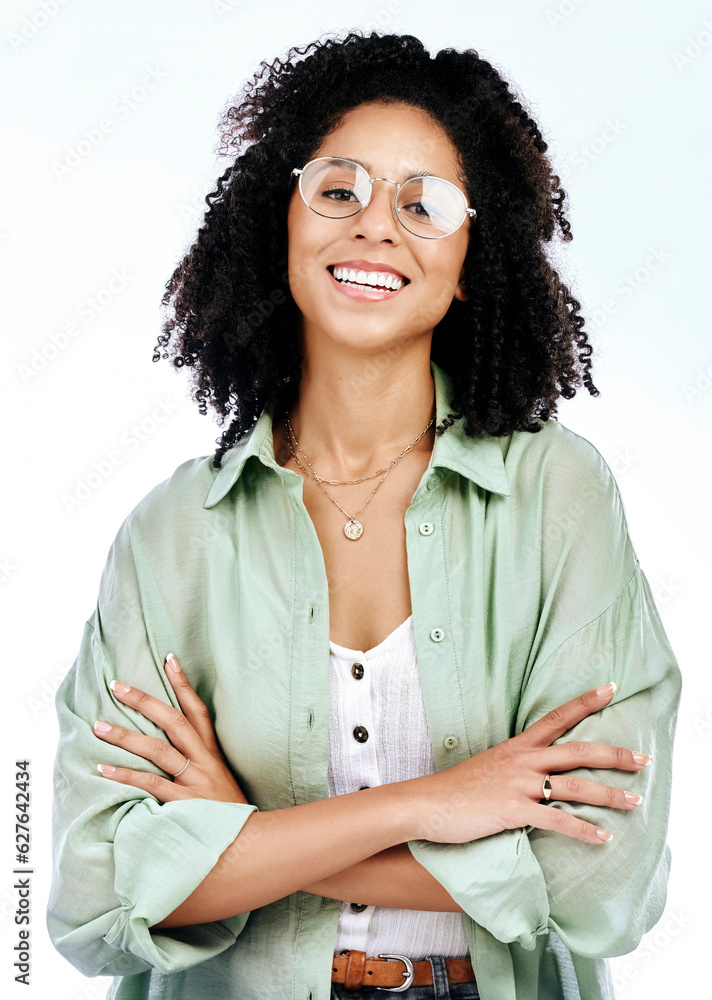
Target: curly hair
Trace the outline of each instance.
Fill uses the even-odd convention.
[[[192,368],[192,396],[204,416],[209,402],[221,426],[233,419],[218,439],[212,465],[219,469],[223,454],[252,427],[266,405],[284,415],[297,397],[301,370],[297,336],[299,312],[289,290],[286,262],[288,206],[293,189],[291,169],[308,161],[349,110],[369,101],[405,102],[428,112],[453,142],[463,167],[469,204],[478,209],[464,261],[466,301],[454,300],[433,333],[431,357],[453,380],[451,412],[436,429],[437,435],[462,415],[465,434],[507,435],[515,430],[538,431],[549,417],[557,417],[557,397],[572,398],[582,382],[592,396],[600,395],[591,378],[591,349],[577,302],[545,253],[558,227],[564,242],[573,238],[564,210],[566,194],[546,155],[547,146],[536,123],[497,70],[474,50],[443,49],[432,57],[418,38],[408,35],[349,32],[343,39],[331,37],[289,50],[285,58],[264,63],[220,118],[221,153],[236,157],[204,200],[208,206],[196,238],[166,285],[161,306],[171,307],[154,350],[153,361],[167,357],[170,340],[173,366]]]

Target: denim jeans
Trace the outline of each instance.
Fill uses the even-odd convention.
[[[471,982],[455,984],[449,984],[446,971],[445,958],[438,956],[430,956],[428,960],[432,966],[433,974],[433,985],[425,986],[413,986],[401,993],[388,993],[372,987],[363,987],[362,996],[371,1000],[386,1000],[389,996],[394,998],[401,997],[405,1000],[481,1000],[476,984]],[[342,984],[332,983],[331,992],[331,1000],[350,1000]]]

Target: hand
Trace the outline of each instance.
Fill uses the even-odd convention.
[[[421,838],[440,843],[463,843],[506,830],[529,826],[555,831],[587,843],[600,844],[612,838],[611,834],[563,810],[542,805],[544,776],[551,774],[551,800],[583,802],[626,810],[634,809],[643,798],[635,794],[596,783],[576,775],[568,776],[561,772],[581,767],[612,768],[637,772],[649,764],[653,758],[627,749],[582,741],[550,745],[585,717],[603,708],[610,700],[616,688],[609,686],[591,690],[554,710],[513,737],[444,771],[413,780],[413,789],[425,793],[420,805]]]
[[[104,741],[120,747],[148,760],[175,777],[171,780],[155,774],[123,767],[99,766],[102,775],[112,780],[144,789],[162,802],[199,798],[228,802],[248,803],[231,772],[219,747],[207,707],[193,689],[173,654],[167,654],[164,668],[183,712],[138,689],[112,680],[113,693],[121,703],[135,709],[162,729],[169,737],[171,743],[116,726],[102,729],[109,724],[100,720],[94,726],[95,735]],[[188,759],[190,764],[182,770]]]

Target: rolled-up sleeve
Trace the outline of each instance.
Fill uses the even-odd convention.
[[[102,575],[97,606],[85,626],[77,658],[55,697],[61,734],[55,764],[53,822],[53,876],[47,912],[48,930],[57,950],[85,975],[132,975],[153,967],[167,973],[195,966],[227,949],[245,926],[249,913],[215,922],[160,930],[150,930],[184,901],[212,869],[225,849],[233,842],[257,806],[197,799],[160,804],[153,796],[137,788],[107,780],[98,773],[96,764],[105,763],[164,773],[144,759],[97,739],[92,726],[99,719],[166,739],[166,734],[142,715],[116,701],[108,684],[115,677],[179,707],[162,671],[162,658],[169,649],[157,653],[155,637],[149,638],[131,546],[130,525],[127,518],[114,540]]]
[[[572,802],[550,804],[552,808],[562,808],[613,833],[613,840],[600,847],[538,829],[529,829],[529,843],[545,875],[550,904],[549,924],[573,953],[588,957],[605,957],[626,954],[638,945],[643,935],[658,921],[665,907],[671,852],[666,842],[671,794],[673,742],[681,688],[680,672],[664,631],[645,575],[638,567],[621,595],[606,612],[569,639],[540,666],[525,707],[524,726],[564,701],[576,697],[580,663],[588,662],[599,676],[607,669],[619,688],[608,707],[582,721],[557,743],[578,739],[652,753],[652,764],[639,772],[578,768],[566,773],[643,795],[643,802],[631,811]]]
[[[547,482],[549,498],[586,496],[586,476],[595,483],[585,515],[565,519],[562,509],[553,511],[547,524],[567,525],[556,545],[541,546],[537,565],[551,564],[542,575],[541,613],[531,653],[514,700],[512,735],[520,732],[552,709],[611,679],[619,686],[610,704],[569,730],[557,743],[581,740],[652,753],[652,765],[636,773],[615,769],[573,768],[565,773],[641,794],[645,799],[633,811],[583,803],[552,801],[548,808],[565,810],[613,833],[612,841],[594,846],[556,832],[532,827],[508,831],[458,846],[413,840],[409,846],[415,858],[435,876],[467,914],[498,941],[530,951],[537,947],[537,939],[553,930],[573,954],[590,958],[606,958],[631,952],[664,911],[671,855],[667,843],[674,733],[681,689],[681,675],[647,581],[632,547],[617,485],[603,460],[595,457],[589,467],[560,468],[557,474],[569,484]],[[529,566],[522,564],[521,588],[526,588]]]

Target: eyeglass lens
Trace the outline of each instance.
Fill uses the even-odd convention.
[[[300,176],[300,190],[307,205],[318,214],[331,218],[345,218],[356,214],[368,203],[371,187],[370,178],[365,169],[353,161],[335,158],[320,158],[309,162]],[[435,238],[453,233],[465,218],[466,201],[461,191],[443,179],[426,176],[407,180],[398,191],[396,206],[399,219],[410,232],[428,238]]]

